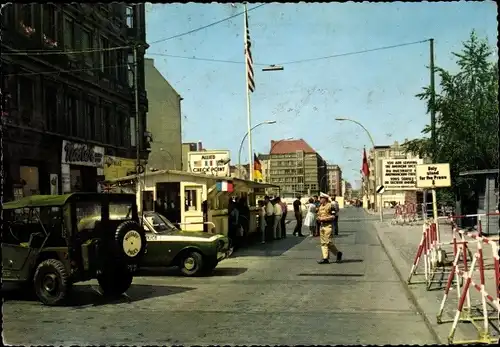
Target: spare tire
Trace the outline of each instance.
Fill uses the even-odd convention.
[[[125,221],[118,226],[114,238],[114,243],[115,255],[118,259],[123,261],[128,264],[138,264],[145,252],[146,248],[146,239],[144,230],[136,221]]]

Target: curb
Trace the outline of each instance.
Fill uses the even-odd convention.
[[[396,251],[394,246],[391,241],[387,239],[379,229],[376,222],[372,222],[373,225],[377,233],[377,237],[393,268],[401,282],[407,296],[418,312],[423,318],[424,322],[431,334],[436,344],[446,345],[448,341],[443,341],[440,337],[433,325],[430,317],[421,306],[416,296],[410,288],[407,283],[403,275],[396,264],[398,263],[406,263],[403,259]]]

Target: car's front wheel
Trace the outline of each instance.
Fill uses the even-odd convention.
[[[133,274],[127,271],[118,271],[112,274],[111,273],[99,275],[97,279],[103,295],[110,297],[116,297],[121,295],[125,293],[130,287],[132,283],[133,279]]]
[[[54,259],[49,259],[41,262],[38,266],[35,272],[33,281],[35,292],[40,301],[44,304],[53,306],[62,304],[66,298],[68,292],[70,288],[69,276],[64,265],[61,261]]]
[[[191,251],[186,253],[180,258],[180,262],[179,266],[182,273],[186,276],[195,276],[199,275],[203,272],[204,268],[204,264],[203,257],[199,252]]]

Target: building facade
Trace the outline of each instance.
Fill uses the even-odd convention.
[[[343,196],[342,185],[342,172],[341,168],[337,165],[333,164],[327,164],[327,172],[326,176],[327,184],[327,190],[328,194],[332,195]]]
[[[148,160],[148,168],[159,170],[168,169],[181,170],[182,166],[182,140],[181,117],[181,104],[182,98],[177,92],[155,67],[153,59],[145,58],[145,73],[146,89],[148,96],[149,109],[148,114],[148,130],[152,137],[151,150]]]
[[[192,142],[182,143],[181,149],[182,153],[182,161],[181,163],[182,171],[190,171],[188,158],[188,154],[189,152],[202,151],[203,149],[201,140],[200,142]]]
[[[110,4],[9,4],[3,8],[1,17],[2,33],[1,49],[3,140],[4,197],[6,201],[28,195],[65,193],[79,190],[86,191],[98,191],[98,181],[104,179],[104,166],[107,157],[131,159],[136,157],[137,145],[142,159],[147,159],[149,143],[146,131],[146,117],[148,106],[144,77],[144,54],[147,47],[146,41],[144,5]],[[139,110],[135,112],[134,75],[132,46],[138,44],[137,55]]]
[[[322,179],[326,174],[326,163],[322,157],[310,146],[302,139],[297,140],[289,140],[271,141],[271,148],[269,158],[269,183],[280,186],[280,194],[284,196],[319,194],[320,191],[325,191],[327,186],[327,179]]]

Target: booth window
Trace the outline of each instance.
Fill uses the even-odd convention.
[[[198,188],[186,187],[185,190],[185,211],[196,211],[200,210],[200,206],[198,204],[198,193],[199,189]]]

